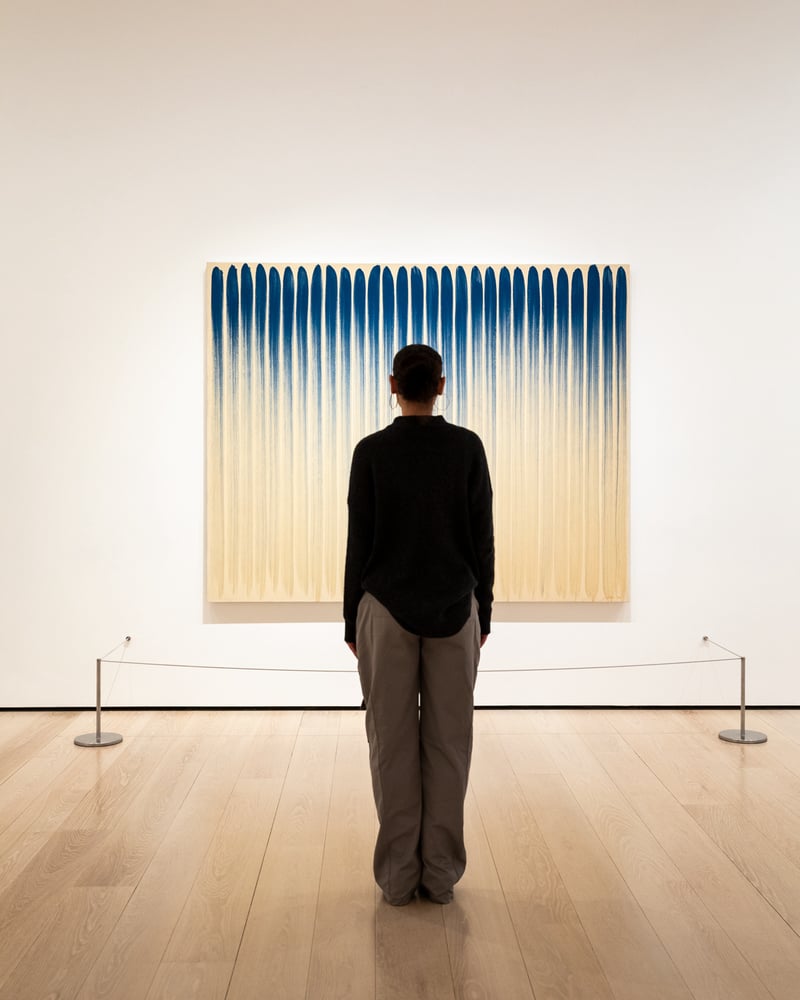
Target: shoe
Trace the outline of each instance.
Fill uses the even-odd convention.
[[[433,893],[423,885],[419,885],[418,890],[420,897],[427,899],[436,904],[445,905],[453,901],[454,894],[452,889],[448,889],[441,892]]]
[[[408,905],[413,899],[415,895],[415,890],[412,890],[411,893],[401,897],[396,898],[392,898],[384,892],[383,895],[384,900],[391,906],[399,907]]]

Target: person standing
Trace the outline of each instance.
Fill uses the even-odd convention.
[[[476,434],[433,415],[434,402],[445,391],[441,356],[428,345],[411,344],[395,355],[389,384],[402,413],[385,429],[361,439],[353,451],[348,494],[348,529],[344,589],[345,641],[356,656],[365,707],[372,782],[379,824],[373,864],[375,878],[388,904],[405,906],[417,892],[435,902],[449,903],[467,862],[462,828],[473,735],[473,695],[481,649],[490,632],[494,571],[494,547],[491,482],[482,441]]]

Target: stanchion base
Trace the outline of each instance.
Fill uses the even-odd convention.
[[[741,729],[724,730],[719,733],[719,738],[727,742],[742,744],[759,744],[767,742],[767,736],[761,732],[749,730],[745,730],[743,735]]]
[[[102,747],[115,745],[123,742],[123,736],[116,733],[101,732],[99,735],[96,732],[79,736],[74,739],[74,744],[80,747]]]

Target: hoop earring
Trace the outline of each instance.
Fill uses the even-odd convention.
[[[394,394],[390,394],[390,401],[389,405],[391,410],[395,410],[397,407],[397,402],[396,398]]]

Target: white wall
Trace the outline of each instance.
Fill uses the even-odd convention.
[[[632,600],[624,607],[499,608],[477,697],[484,703],[731,704],[738,696],[737,664],[488,677],[489,669],[707,659],[704,632],[748,655],[751,703],[800,704],[794,621],[799,543],[796,268],[800,16],[795,2],[673,3],[381,2],[119,2],[34,0],[4,5],[0,66],[3,94],[0,418],[2,422],[0,705],[63,706],[93,703],[93,661],[128,632],[135,637],[125,657],[238,666],[352,670],[336,608],[207,607],[203,599],[203,273],[206,260],[628,262],[631,269],[632,493]],[[108,667],[109,704],[355,704],[359,696],[353,674],[304,675]]]

